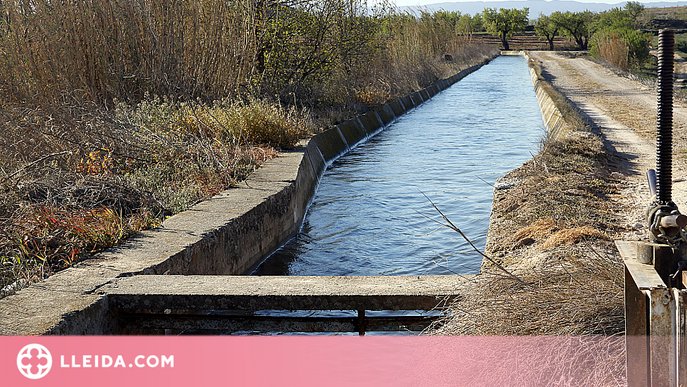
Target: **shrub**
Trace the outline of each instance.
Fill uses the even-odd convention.
[[[646,63],[650,57],[649,52],[650,36],[639,31],[627,28],[621,28],[617,29],[610,29],[598,31],[592,36],[591,43],[591,52],[593,56],[601,58],[618,67],[624,70],[628,70],[639,67]]]

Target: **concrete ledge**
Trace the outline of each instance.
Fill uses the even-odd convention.
[[[421,92],[415,92],[410,95],[410,99],[411,99],[414,106],[416,107],[422,104],[425,100],[420,93]]]
[[[357,116],[357,121],[364,130],[368,138],[373,136],[383,129],[384,126],[393,121],[393,117],[386,123],[383,121],[377,111],[372,111],[358,117]]]
[[[398,99],[385,105],[385,106],[389,106],[389,107],[392,111],[395,117],[401,116],[407,109],[401,98]],[[409,100],[408,103],[410,103]]]
[[[410,95],[397,99],[401,104],[403,108],[403,110],[401,114],[410,110],[415,107],[415,105]]]
[[[228,310],[432,310],[445,298],[458,296],[460,288],[467,280],[463,276],[447,275],[424,275],[420,276],[205,276],[139,276],[117,279],[97,292],[107,296],[110,309]]]
[[[78,264],[24,290],[0,300],[0,335],[71,334],[101,334],[110,332],[107,315],[109,306],[108,298],[97,294],[98,290],[119,278],[142,274],[221,275],[248,273],[266,257],[296,234],[301,224],[319,181],[326,167],[372,133],[377,132],[400,115],[422,102],[420,93],[413,93],[414,104],[408,95],[373,112],[346,122],[331,130],[318,134],[293,151],[284,152],[276,159],[268,161],[245,181],[188,210],[167,219],[161,227],[143,232],[116,247]],[[478,65],[462,71],[445,82],[446,86],[452,84],[482,66]]]
[[[383,124],[383,125],[387,125],[391,123],[396,117],[390,103],[389,103],[375,110],[375,112]],[[370,114],[369,112],[365,115]]]

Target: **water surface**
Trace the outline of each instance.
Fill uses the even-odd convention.
[[[537,152],[544,128],[524,56],[501,56],[400,118],[382,132],[335,162],[324,174],[300,234],[262,264],[254,273],[260,275],[395,275],[475,273],[479,270],[481,259],[456,232],[441,227],[433,220],[442,221],[431,201],[480,248],[484,248],[493,193],[492,185],[496,178],[519,166]]]

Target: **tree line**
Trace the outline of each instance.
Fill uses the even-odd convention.
[[[550,50],[555,50],[554,41],[556,37],[566,37],[574,41],[579,50],[591,50],[592,54],[602,57],[615,65],[625,69],[643,65],[649,58],[649,44],[652,36],[639,30],[645,10],[643,5],[634,1],[629,1],[621,8],[617,7],[605,12],[595,13],[590,11],[576,12],[568,12],[557,11],[548,16],[542,14],[535,20],[529,21],[529,9],[505,9],[485,8],[483,12],[473,16],[460,14],[460,12],[445,12],[434,14],[445,19],[452,19],[458,33],[468,35],[481,31],[485,31],[492,35],[499,37],[505,50],[511,49],[508,40],[515,34],[523,31],[527,26],[532,24],[537,35],[548,42]]]

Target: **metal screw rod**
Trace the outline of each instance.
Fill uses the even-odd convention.
[[[673,30],[664,29],[659,32],[658,84],[657,155],[656,161],[657,177],[657,200],[662,204],[667,204],[672,203],[672,138],[673,104],[673,60],[675,44]]]

